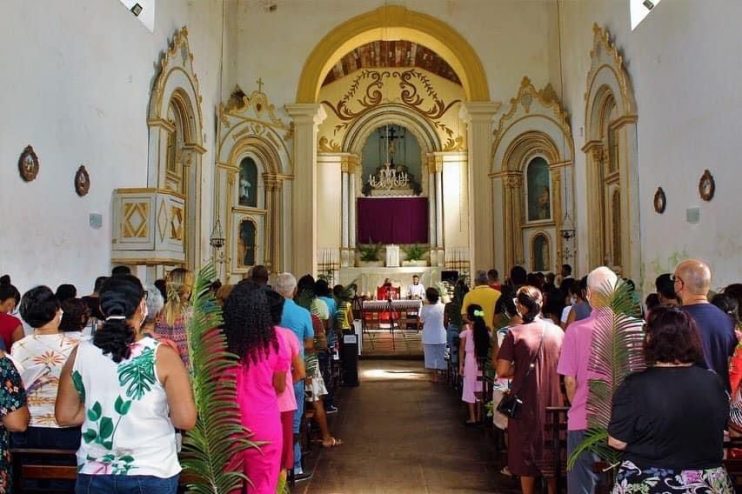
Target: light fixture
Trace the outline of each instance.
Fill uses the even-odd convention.
[[[402,171],[398,171],[394,161],[394,151],[389,147],[392,140],[405,138],[405,131],[400,132],[400,135],[395,135],[395,129],[387,124],[384,128],[379,128],[378,131],[381,139],[386,139],[386,160],[383,164],[377,175],[371,174],[369,177],[369,184],[372,189],[386,190],[399,189],[405,189],[409,184],[409,177],[407,173]]]
[[[210,237],[210,245],[215,249],[219,249],[224,246],[225,242],[224,234],[219,219],[217,219],[212,230]]]
[[[141,13],[143,9],[143,8],[139,3],[135,3],[131,8],[130,10],[134,15],[138,17]]]
[[[646,10],[651,10],[653,9],[655,5],[653,1],[651,0],[643,0],[642,4],[648,9]]]

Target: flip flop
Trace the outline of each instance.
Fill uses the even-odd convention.
[[[339,446],[343,444],[343,440],[337,439],[333,437],[330,443],[328,444],[324,442],[322,442],[323,449],[324,448],[331,448]]]

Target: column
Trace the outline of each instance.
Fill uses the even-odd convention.
[[[587,208],[588,216],[588,267],[600,266],[604,264],[603,258],[604,254],[603,241],[604,228],[603,209],[603,186],[601,176],[601,170],[603,166],[603,144],[599,141],[590,141],[581,149],[586,153],[587,183],[587,192],[586,203],[592,206]]]
[[[440,163],[436,163],[435,180],[436,219],[436,241],[435,245],[439,249],[443,247],[443,204],[442,181],[442,162]]]
[[[349,187],[348,201],[349,217],[349,249],[356,249],[356,239],[357,235],[356,226],[356,175],[359,170],[358,162],[357,162],[356,157],[351,157],[354,158],[349,161],[348,175]]]
[[[266,208],[268,211],[266,222],[266,243],[265,264],[271,272],[276,273],[281,272],[280,258],[281,232],[280,216],[281,218],[281,196],[282,180],[274,176],[264,176],[264,182],[266,190]]]
[[[343,156],[341,160],[341,185],[342,189],[341,198],[341,242],[340,263],[342,267],[354,266],[354,261],[350,247],[350,212],[351,208],[350,201],[350,187],[351,177],[349,173],[351,165],[349,156]]]
[[[470,213],[470,261],[472,270],[489,269],[494,266],[494,239],[493,204],[492,191],[489,176],[491,165],[491,149],[492,121],[494,116],[501,104],[493,102],[467,102],[462,107],[461,117],[467,122],[468,172],[468,182]]]
[[[436,167],[435,156],[430,156],[428,160],[428,190],[429,212],[429,228],[428,241],[432,248],[435,248],[437,244],[437,233],[436,229],[437,225],[436,216],[436,194],[435,171]]]
[[[347,163],[343,163],[342,166],[341,178],[342,182],[341,207],[342,208],[341,215],[341,245],[343,249],[347,249],[349,245],[349,206],[348,202],[349,194],[349,189]]]
[[[317,232],[316,215],[317,205],[316,186],[317,142],[316,138],[318,125],[327,117],[321,104],[298,103],[285,106],[287,111],[294,121],[294,147],[293,151],[294,181],[291,216],[292,228],[293,260],[291,269],[297,277],[307,273],[316,274]]]

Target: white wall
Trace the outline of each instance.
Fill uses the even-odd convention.
[[[111,193],[117,187],[146,187],[148,144],[147,107],[161,52],[167,48],[170,37],[183,25],[189,25],[191,48],[202,91],[207,153],[204,157],[204,229],[210,229],[214,133],[214,107],[219,103],[219,62],[221,47],[221,0],[198,1],[172,0],[158,2],[154,34],[116,0],[79,0],[35,1],[13,0],[4,3],[0,22],[0,75],[0,164],[0,209],[5,213],[0,238],[0,273],[9,273],[22,292],[39,283],[55,287],[62,282],[74,282],[82,295],[90,292],[96,276],[110,272],[111,230]],[[23,183],[15,166],[24,147],[31,143],[40,158],[40,172],[35,182]],[[80,199],[74,191],[73,176],[82,163],[89,171],[92,185],[88,195]],[[95,230],[87,225],[89,212],[103,215],[103,228]]]
[[[592,22],[607,26],[624,55],[624,60],[633,84],[637,103],[643,287],[650,290],[657,274],[671,271],[678,260],[688,256],[709,261],[714,275],[713,286],[718,287],[742,280],[742,222],[739,218],[741,200],[736,186],[742,182],[742,167],[739,162],[742,122],[739,116],[742,105],[742,92],[739,88],[742,71],[738,50],[741,38],[738,21],[742,16],[742,1],[720,0],[711,4],[702,0],[675,0],[660,3],[635,31],[631,32],[628,2],[621,0],[560,1],[562,27],[562,54],[564,62],[565,103],[571,114],[577,149],[584,145],[585,87],[593,35]],[[586,272],[587,221],[585,205],[585,154],[576,153],[576,194],[580,271]],[[701,201],[697,189],[698,181],[706,168],[714,175],[718,187],[712,202]],[[667,196],[667,210],[661,215],[655,213],[651,204],[657,186],[662,186]],[[693,225],[686,223],[686,208],[700,207],[700,223]]]

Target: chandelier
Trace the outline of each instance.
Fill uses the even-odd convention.
[[[386,140],[386,160],[378,173],[369,175],[369,184],[372,189],[380,190],[403,189],[408,188],[410,181],[408,174],[405,172],[397,170],[396,166],[394,162],[395,147],[393,143],[394,139],[404,139],[404,133],[401,135],[395,135],[395,130],[387,125],[383,134],[380,128],[379,133],[382,139]]]
[[[373,189],[389,190],[394,189],[407,188],[409,181],[408,173],[402,172],[398,172],[391,162],[386,162],[383,167],[376,176],[374,175],[369,175],[369,183]]]

